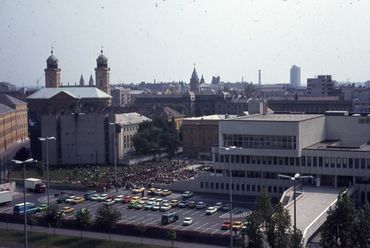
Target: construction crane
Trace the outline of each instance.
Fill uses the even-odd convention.
[[[38,77],[36,81],[37,81],[37,89],[39,89],[39,81],[44,77],[45,73],[44,73],[39,77]]]

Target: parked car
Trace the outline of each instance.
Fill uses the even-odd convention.
[[[145,188],[143,187],[140,187],[132,189],[132,193],[135,194],[141,193],[145,191]]]
[[[206,207],[206,204],[203,202],[201,201],[197,203],[196,206],[197,209],[202,209]]]
[[[216,211],[218,211],[222,210],[223,206],[223,203],[221,202],[217,202],[214,207],[218,210]]]
[[[153,205],[152,210],[155,211],[156,211],[160,209],[161,205],[161,203],[157,202]]]
[[[196,206],[196,202],[194,201],[189,201],[188,203],[188,207],[191,208],[195,208]]]
[[[155,203],[152,201],[147,201],[145,205],[144,204],[144,209],[147,210],[153,209],[151,208],[153,207]]]
[[[132,197],[129,195],[125,195],[122,200],[122,203],[129,203],[130,202]]]
[[[138,201],[131,201],[128,205],[128,209],[132,209],[135,208],[138,203]]]
[[[173,208],[178,206],[179,205],[179,201],[176,199],[174,199],[170,201],[170,204]]]
[[[147,194],[150,195],[154,195],[156,190],[156,188],[150,188],[147,190]]]
[[[98,201],[104,201],[108,198],[108,194],[102,194],[98,197]]]
[[[90,199],[90,200],[94,201],[98,201],[99,200],[100,194],[93,194]]]
[[[240,221],[236,221],[232,224],[232,228],[234,231],[238,231],[241,230],[241,229],[243,225],[244,224]]]
[[[182,200],[184,201],[180,201],[178,207],[180,208],[184,208],[188,206],[188,201],[186,200]]]
[[[167,211],[171,209],[171,205],[168,203],[163,203],[160,208],[160,211]]]
[[[116,203],[121,203],[123,199],[124,196],[123,195],[119,195],[115,197],[114,200]]]
[[[230,204],[224,204],[222,210],[225,211],[230,211],[231,209]]]
[[[68,197],[63,201],[68,204],[74,203],[73,202],[73,201],[75,197],[76,196],[72,195]]]
[[[138,210],[143,208],[145,204],[145,201],[139,200],[141,201],[138,201],[135,207],[135,209],[137,209]]]
[[[193,197],[194,193],[190,191],[185,191],[182,195],[183,198],[189,198]]]
[[[183,225],[186,226],[188,226],[192,224],[193,222],[192,218],[190,217],[185,217],[183,221]]]
[[[61,212],[65,214],[71,213],[74,212],[74,208],[67,206],[66,206],[62,208]]]
[[[112,199],[105,199],[107,200],[103,201],[104,204],[109,206],[110,205],[116,204],[114,203],[116,202]]]
[[[229,220],[225,220],[222,225],[221,228],[222,230],[226,230],[230,229],[231,225],[231,222]]]
[[[208,207],[206,210],[206,214],[209,215],[211,215],[217,212],[217,209],[214,207]]]
[[[85,198],[83,197],[74,197],[71,203],[73,204],[77,204],[81,203],[85,201]]]
[[[172,191],[168,190],[169,189],[165,189],[161,191],[160,194],[162,196],[168,196],[172,194]]]

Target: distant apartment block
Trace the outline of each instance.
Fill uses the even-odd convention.
[[[316,78],[308,78],[307,81],[307,95],[315,97],[319,97],[334,96],[335,94],[335,85],[333,80],[332,79],[331,75],[320,75]]]
[[[292,87],[300,87],[301,85],[301,68],[295,65],[293,65],[290,70],[290,83]]]
[[[117,88],[111,89],[112,101],[112,106],[115,107],[127,107],[131,103],[130,96],[130,89],[126,88],[122,88],[121,87]]]

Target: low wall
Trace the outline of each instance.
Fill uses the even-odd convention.
[[[9,191],[13,193],[15,190],[15,182],[10,182],[8,183],[0,184],[0,191],[4,191],[5,190]]]

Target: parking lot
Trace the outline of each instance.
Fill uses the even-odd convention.
[[[190,208],[188,207],[182,208],[176,207],[166,212],[172,212],[179,216],[179,220],[173,223],[166,225],[166,227],[175,230],[189,230],[199,232],[214,234],[225,234],[229,233],[229,230],[221,230],[221,226],[224,221],[229,219],[230,212],[221,210],[211,215],[207,215],[205,211],[208,206],[212,206],[217,202],[228,203],[226,199],[219,196],[195,194],[190,200],[197,201],[195,202],[202,201],[206,203],[207,207],[203,209]],[[133,224],[147,226],[163,226],[161,223],[161,217],[165,212],[159,211],[140,209],[129,209],[128,204],[118,203],[111,205],[120,211],[122,215],[120,223]],[[103,206],[105,203],[91,200],[87,200],[83,202],[75,205],[63,203],[57,205],[61,208],[65,206],[70,206],[74,208],[74,212],[66,215],[64,218],[74,218],[74,213],[83,208],[88,208],[94,215],[99,207]],[[240,203],[236,203],[233,209],[233,221],[238,220],[242,220],[249,214],[249,208]],[[27,201],[36,203],[36,205],[47,202],[47,197],[45,193],[41,194],[37,194],[27,193]],[[23,194],[18,194],[13,201],[11,205],[0,208],[0,212],[12,213],[12,205],[23,202]],[[168,196],[160,196],[163,200],[182,199],[181,193],[173,193]],[[141,194],[133,194],[129,191],[119,190],[119,192],[112,192],[108,193],[109,196],[118,195],[125,195],[125,194],[141,196]],[[59,197],[53,195],[60,193],[60,191],[50,190],[50,199],[51,203],[55,203]],[[183,221],[185,217],[191,217],[194,222],[188,226],[183,226]],[[67,192],[76,196],[83,196],[85,192],[69,191]],[[158,198],[158,196],[148,196]]]

